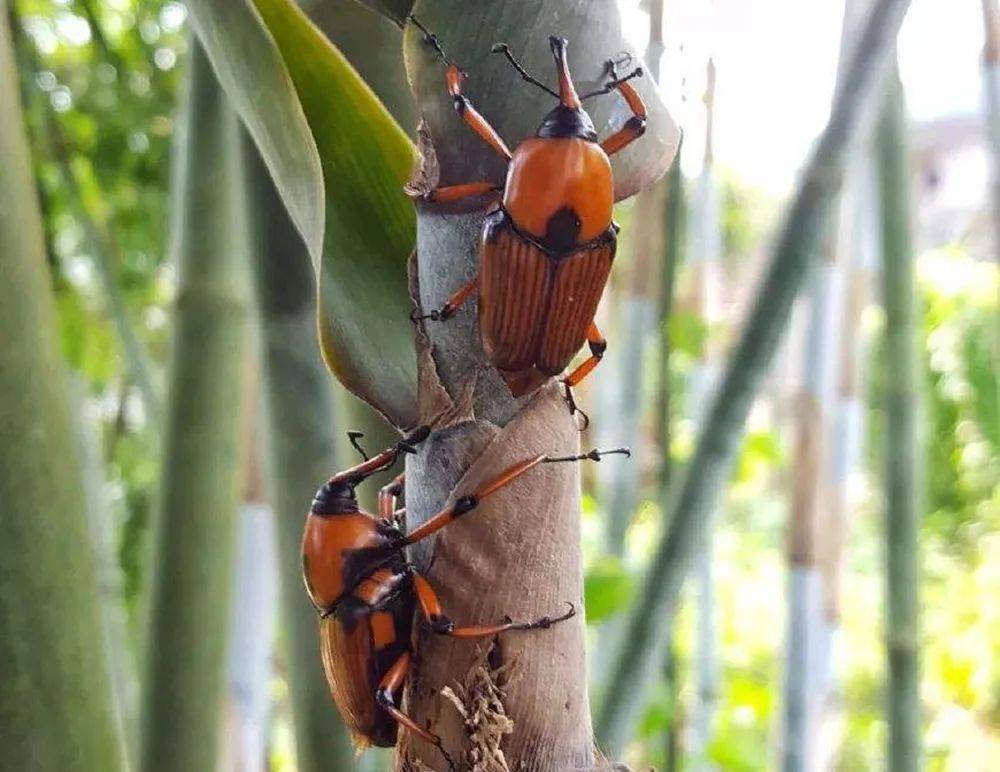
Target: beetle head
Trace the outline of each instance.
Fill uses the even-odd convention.
[[[583,108],[581,100],[575,89],[569,69],[566,53],[568,44],[566,39],[550,36],[549,41],[555,62],[559,83],[559,104],[547,114],[536,132],[536,136],[543,138],[578,138],[596,142],[597,134],[591,119]]]

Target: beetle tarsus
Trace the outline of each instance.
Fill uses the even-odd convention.
[[[544,616],[529,623],[515,624],[509,629],[524,631],[540,629],[548,629],[557,623],[565,621],[575,616],[576,612],[575,604],[566,600],[569,610],[563,614],[557,617]]]
[[[414,323],[425,320],[436,321],[445,321],[451,316],[451,312],[446,308],[439,309],[433,309],[428,314],[418,315],[416,311],[413,311],[410,318]]]
[[[544,459],[546,463],[567,462],[571,462],[587,460],[591,460],[599,462],[604,455],[623,455],[627,457],[631,457],[631,450],[627,446],[618,448],[606,450],[600,450],[596,448],[582,454],[559,457],[547,457]]]
[[[564,398],[568,405],[571,416],[575,417],[579,415],[583,422],[578,426],[580,432],[586,431],[590,423],[589,415],[581,409],[576,403],[573,395],[572,388],[567,380],[563,378],[562,383],[564,387]]]

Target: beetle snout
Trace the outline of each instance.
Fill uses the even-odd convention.
[[[567,39],[555,36],[549,36],[549,41],[552,52],[554,56],[559,57],[565,55],[568,43]]]

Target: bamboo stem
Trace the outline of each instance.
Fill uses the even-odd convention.
[[[56,769],[119,770],[125,757],[116,732],[99,607],[96,573],[84,507],[79,504],[85,488],[82,467],[73,434],[68,380],[59,354],[58,329],[37,195],[30,170],[30,152],[24,130],[6,0],[0,0],[0,276],[0,339],[4,344],[0,375],[0,571],[0,714],[3,718],[0,768],[13,770]]]
[[[176,189],[178,283],[169,394],[164,431],[164,464],[161,481],[144,707],[144,731],[141,767],[145,770],[212,770],[218,750],[236,516],[239,496],[239,442],[249,286],[243,224],[244,208],[237,119],[223,96],[200,45],[192,39],[188,78],[189,90]]]
[[[254,193],[251,203],[256,291],[261,330],[264,410],[266,414],[266,466],[269,497],[276,519],[284,652],[288,670],[298,768],[304,772],[353,768],[353,753],[349,738],[331,698],[321,666],[315,612],[303,591],[300,557],[302,526],[310,494],[337,466],[334,401],[329,376],[322,362],[316,338],[314,277],[307,249],[276,194],[269,175],[252,143],[244,142],[249,188]]]
[[[908,0],[878,0],[864,26],[845,78],[845,85],[836,96],[829,121],[807,166],[776,243],[775,253],[760,292],[709,411],[688,473],[677,497],[636,606],[610,681],[615,686],[604,702],[597,723],[598,742],[613,749],[621,748],[630,731],[645,683],[658,654],[662,632],[668,628],[691,556],[703,539],[708,515],[724,486],[750,406],[778,346],[794,302],[812,266],[830,201],[839,188],[845,151],[855,134],[868,105],[878,96],[892,44],[909,4]]]
[[[909,201],[910,180],[903,95],[897,72],[892,75],[879,128],[878,151],[882,221],[882,292],[886,318],[885,339],[886,415],[885,457],[887,654],[889,679],[887,755],[892,772],[913,772],[921,767],[921,728],[919,682],[919,539],[920,510],[918,488],[920,477],[920,446],[917,424],[917,380],[915,338],[917,326]]]

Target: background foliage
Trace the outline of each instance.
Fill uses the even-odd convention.
[[[185,6],[172,0],[18,0],[10,5],[66,361],[86,393],[86,411],[99,425],[105,484],[132,629],[137,631],[142,593],[148,579],[148,528],[158,468],[158,406],[167,354],[168,315],[175,279],[170,259],[169,160],[188,23]],[[1000,286],[997,265],[977,254],[974,242],[960,237],[924,249],[918,259],[926,459],[926,512],[921,531],[924,577],[924,723],[929,769],[986,769],[982,760],[1000,758],[1000,613],[995,595],[1000,579],[1000,431],[995,342]],[[721,770],[760,769],[772,766],[781,699],[785,522],[791,457],[789,427],[780,414],[782,392],[778,383],[753,418],[728,489],[715,548],[722,688],[707,758]],[[837,765],[841,770],[880,768],[884,752],[879,463],[884,428],[880,347],[881,314],[869,307],[863,318],[870,368],[866,381],[864,463],[850,483],[854,507],[844,574],[840,660],[844,729]],[[600,546],[606,504],[599,478],[588,479],[584,521],[588,622],[595,627],[622,621],[663,522],[652,463],[644,466],[624,558],[608,558]],[[674,428],[669,457],[680,468],[688,459],[696,433],[689,406],[688,377],[706,347],[726,348],[734,337],[744,300],[734,288],[725,320],[709,324],[681,304],[666,323],[673,350],[671,409]],[[752,286],[779,208],[774,194],[723,172],[721,222],[727,287]],[[693,607],[686,601],[675,628],[680,688],[664,678],[654,685],[646,714],[627,752],[631,762],[668,767],[668,727],[683,716],[695,699],[689,668],[696,656]],[[290,769],[285,693],[278,668],[271,747],[274,768]],[[596,404],[615,380],[611,358],[584,399]],[[629,266],[625,257],[608,301],[610,318],[623,292]],[[623,256],[630,256],[630,204],[623,205]],[[628,333],[613,322],[603,325],[611,341]],[[640,442],[649,445],[655,428],[647,416]],[[136,337],[132,350],[118,332],[124,324]]]

